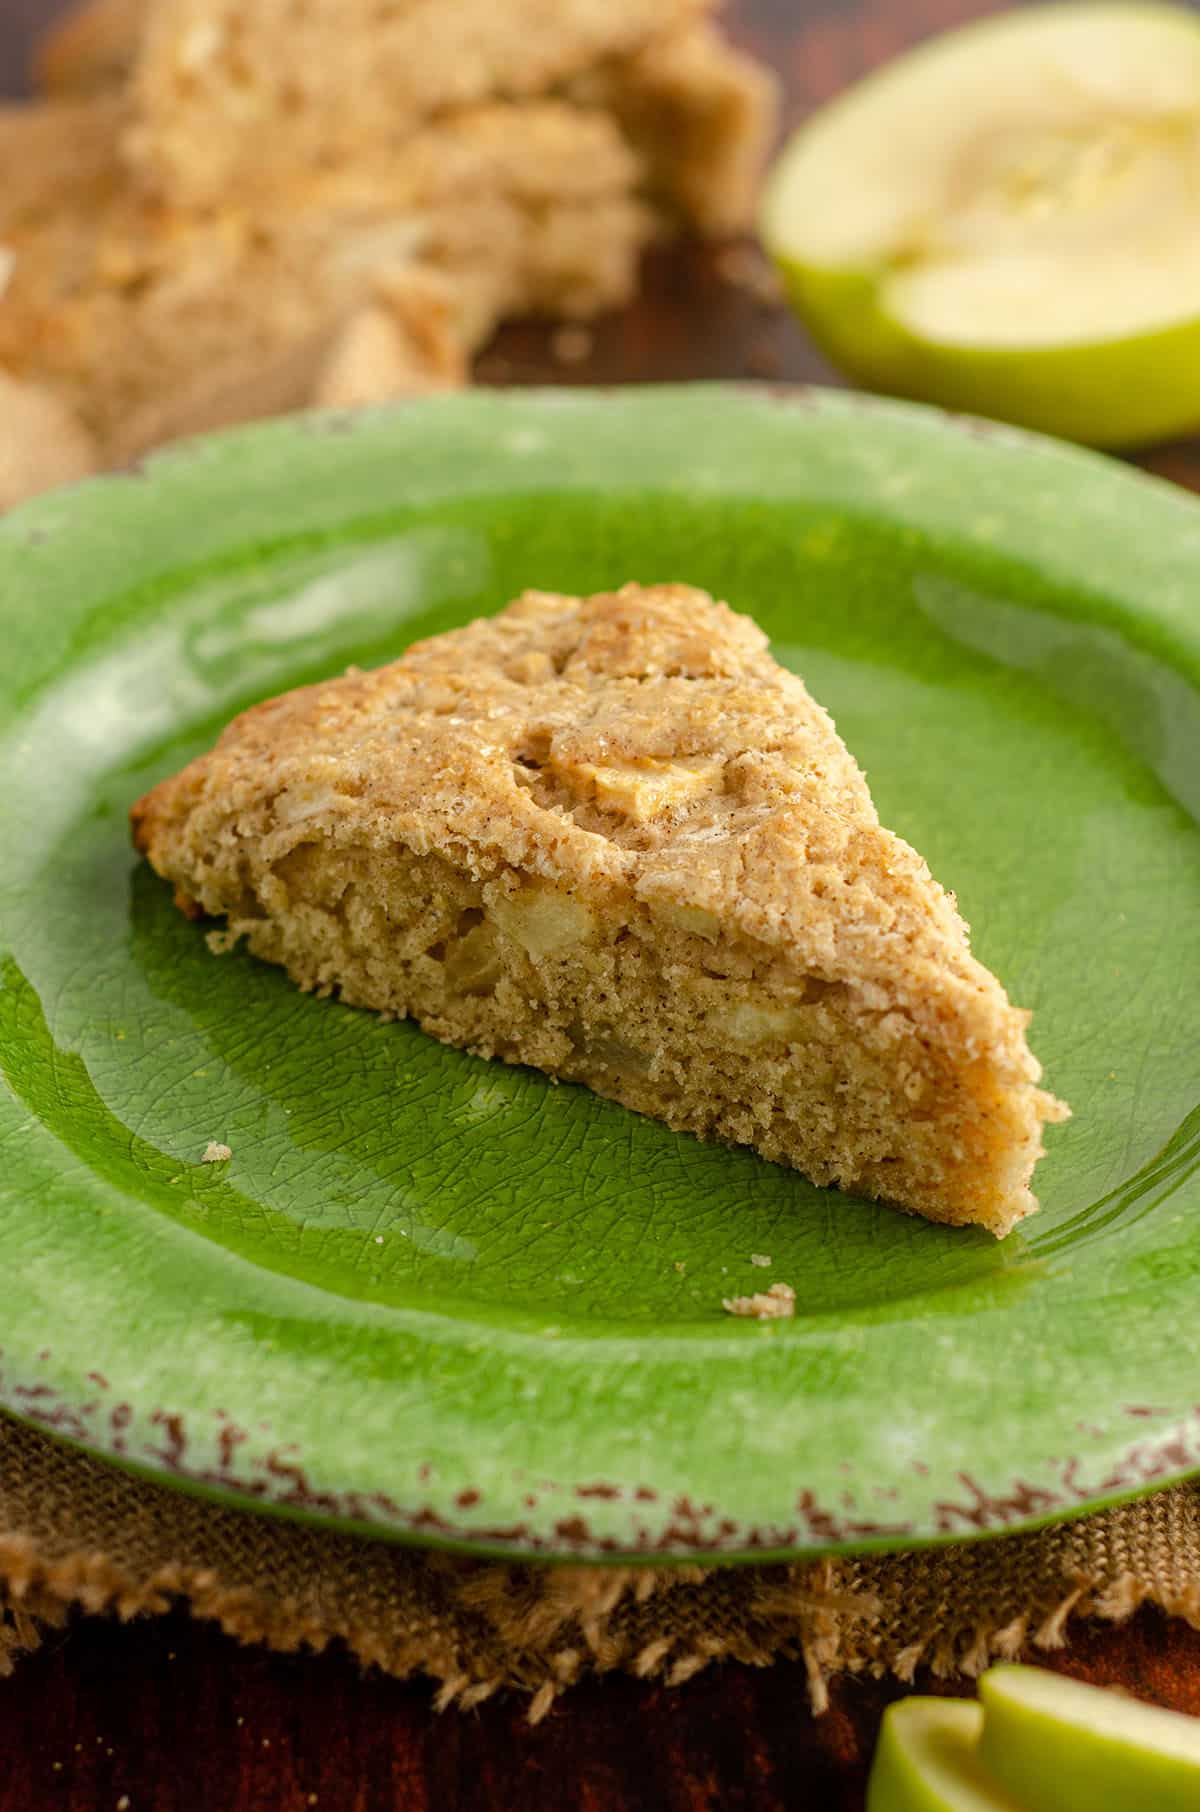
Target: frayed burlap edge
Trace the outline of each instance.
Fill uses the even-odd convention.
[[[968,1544],[900,1554],[754,1567],[597,1568],[488,1563],[406,1549],[211,1504],[126,1475],[0,1417],[0,1675],[74,1610],[128,1619],[184,1606],[241,1641],[289,1651],[341,1644],[360,1660],[401,1677],[423,1674],[435,1684],[437,1707],[477,1705],[504,1687],[526,1693],[536,1722],[576,1680],[616,1669],[677,1686],[717,1660],[764,1666],[786,1656],[804,1661],[814,1710],[825,1708],[830,1678],[845,1673],[911,1679],[922,1664],[941,1676],[973,1676],[994,1659],[1063,1645],[1074,1618],[1123,1619],[1147,1601],[1200,1627],[1200,1485],[1185,1485],[1069,1524]]]

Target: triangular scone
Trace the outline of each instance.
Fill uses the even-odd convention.
[[[417,1022],[441,1040],[574,1080],[682,1130],[745,1144],[810,1176],[949,1223],[978,1222],[1000,1236],[1036,1205],[1029,1188],[1044,1123],[1067,1111],[1041,1090],[1022,1014],[973,956],[954,904],[909,845],[880,827],[863,775],[800,680],[774,663],[758,626],[688,586],[629,587],[582,600],[531,591],[495,617],[416,645],[391,666],[309,687],[262,704],[234,721],[215,748],[133,807],[134,838],[190,915],[225,916],[227,933],[310,989]]]

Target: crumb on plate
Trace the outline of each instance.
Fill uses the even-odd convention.
[[[731,1315],[762,1320],[778,1318],[789,1318],[795,1315],[796,1294],[792,1286],[783,1282],[776,1282],[764,1293],[724,1299],[722,1306]]]
[[[559,328],[552,337],[551,348],[554,359],[560,364],[571,364],[583,362],[590,356],[594,345],[594,335],[590,329],[577,323],[571,323]]]

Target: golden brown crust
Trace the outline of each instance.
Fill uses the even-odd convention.
[[[302,983],[390,1013],[412,1013],[440,1037],[575,1077],[680,1127],[746,1141],[770,1156],[945,1221],[977,1220],[1001,1233],[1035,1204],[1028,1188],[1044,1120],[1059,1116],[999,982],[970,955],[965,926],[914,850],[880,826],[861,772],[800,680],[775,664],[756,625],[685,585],[665,585],[574,599],[531,591],[495,617],[416,645],[397,663],[271,699],[234,721],[215,748],[134,807],[134,836],[156,869]]]

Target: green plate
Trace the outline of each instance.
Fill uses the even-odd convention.
[[[137,474],[50,497],[1,523],[0,882],[0,1274],[4,1279],[0,1402],[19,1415],[164,1478],[386,1533],[480,1549],[586,1557],[780,1554],[971,1535],[1072,1512],[1200,1467],[1200,519],[1194,501],[1099,458],[897,404],[709,389],[467,395],[372,414],[269,425],[185,446]],[[415,1030],[297,994],[280,973],[238,955],[216,960],[128,845],[126,808],[255,698],[365,662],[501,604],[526,585],[585,592],[629,580],[690,579],[755,615],[825,703],[869,773],[880,812],[959,894],[979,954],[1034,1011],[1033,1044],[1074,1113],[1037,1173],[1043,1211],[1002,1244],[818,1189],[743,1152],[702,1145],[573,1088],[445,1050]],[[720,1300],[773,1279],[797,1288],[795,1321],[760,1324],[728,1318]],[[233,1148],[228,1166],[198,1162],[210,1138]]]

